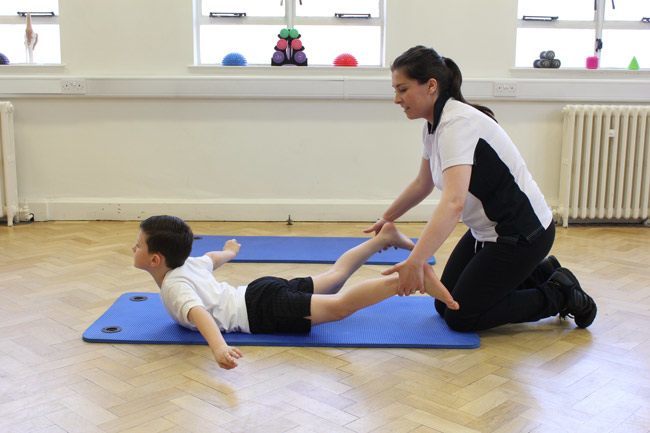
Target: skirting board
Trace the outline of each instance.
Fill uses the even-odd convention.
[[[277,199],[257,200],[161,200],[157,201],[132,199],[126,200],[110,199],[100,200],[78,199],[32,200],[26,199],[26,204],[34,214],[36,221],[61,220],[140,220],[152,215],[165,214],[175,215],[187,220],[204,221],[286,221],[289,216],[296,221],[375,221],[393,201],[389,200],[288,200]],[[402,217],[400,221],[422,222],[428,220],[433,212],[439,200],[427,200]]]

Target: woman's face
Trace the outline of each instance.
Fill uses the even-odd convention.
[[[392,86],[395,90],[394,103],[400,105],[409,119],[416,119],[421,118],[426,119],[433,124],[433,109],[437,96],[437,81],[431,78],[427,83],[421,84],[405,75],[399,69],[392,72]]]

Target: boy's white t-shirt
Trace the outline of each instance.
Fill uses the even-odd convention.
[[[189,257],[182,266],[169,271],[163,280],[161,287],[161,298],[166,309],[169,313],[180,325],[193,330],[197,329],[188,319],[189,310],[196,306],[202,306],[211,314],[220,330],[224,332],[239,332],[250,333],[245,300],[246,286],[233,287],[226,283],[217,281],[213,276],[213,261],[209,256],[205,255],[200,257]]]

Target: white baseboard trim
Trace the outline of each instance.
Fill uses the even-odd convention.
[[[286,221],[290,216],[293,221],[373,221],[382,215],[392,201],[388,200],[375,200],[325,199],[316,200],[274,199],[176,200],[127,199],[111,198],[99,199],[77,198],[63,199],[31,199],[22,200],[35,215],[35,221],[63,220],[142,220],[152,215],[169,214],[191,221]],[[438,203],[438,199],[425,201],[402,217],[400,221],[420,222],[427,221]]]

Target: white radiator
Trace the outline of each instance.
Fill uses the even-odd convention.
[[[570,222],[608,222],[615,223],[648,222],[650,187],[650,106],[576,105],[566,105],[563,110],[563,132],[558,213],[565,228]]]
[[[6,218],[8,226],[12,226],[14,222],[18,217],[18,203],[17,180],[15,151],[13,113],[13,107],[11,103],[7,102],[0,102],[0,204],[0,217]]]

